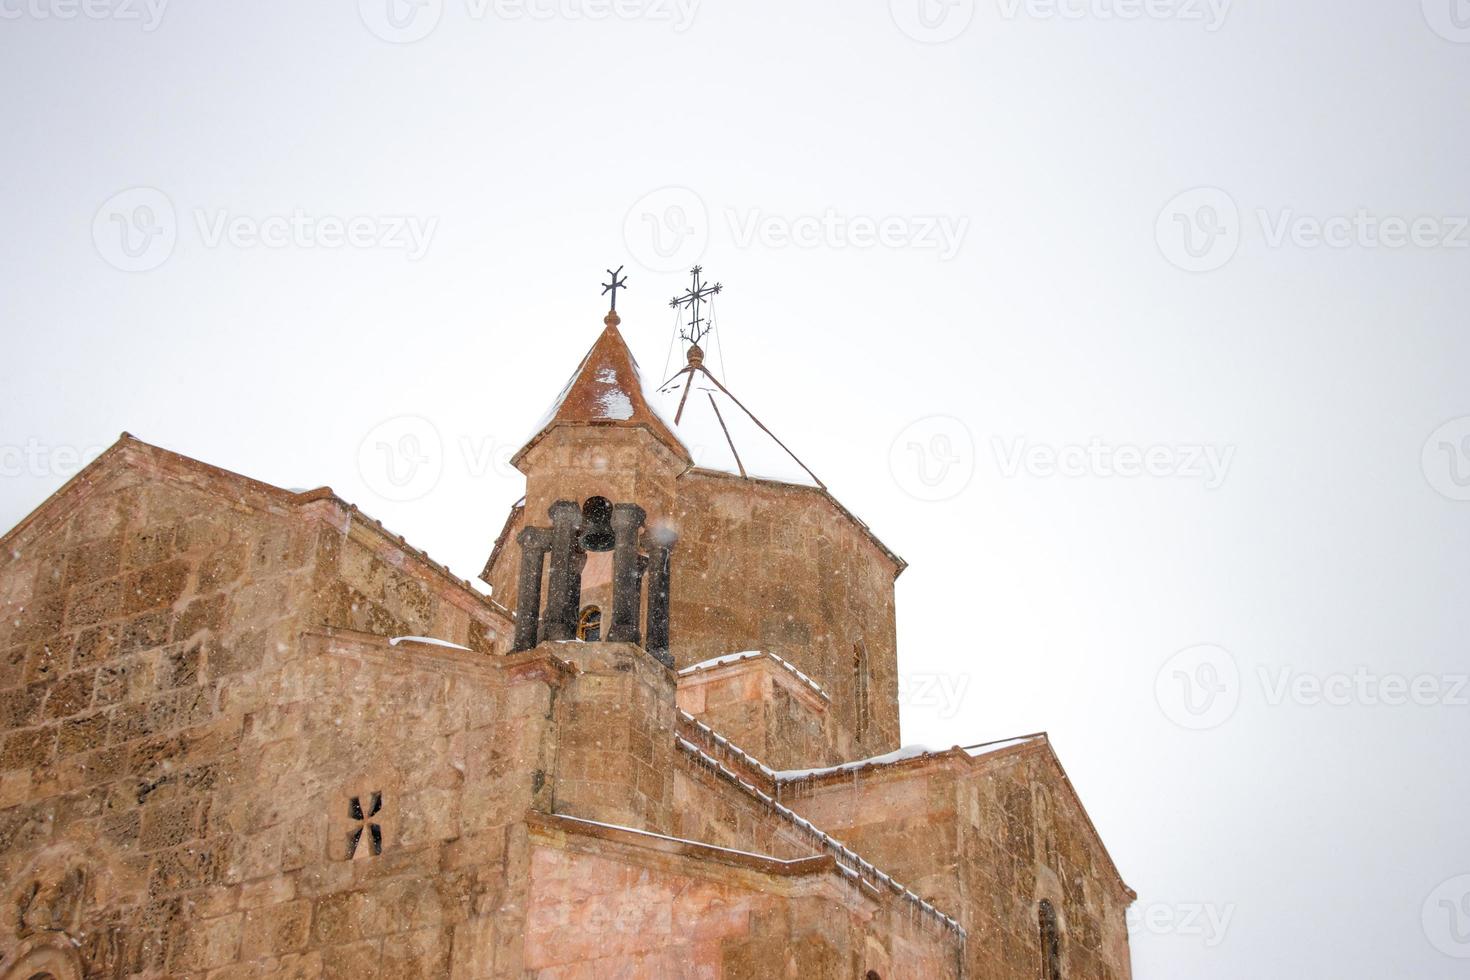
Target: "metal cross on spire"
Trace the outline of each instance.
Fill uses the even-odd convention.
[[[616,312],[616,298],[618,289],[626,289],[627,276],[621,275],[624,266],[620,265],[617,270],[606,269],[610,277],[610,282],[603,285],[602,296],[611,292],[611,311]]]
[[[691,271],[692,281],[691,287],[684,295],[673,298],[670,303],[671,308],[677,309],[681,306],[688,306],[691,311],[691,320],[686,330],[681,332],[680,336],[691,344],[697,346],[710,329],[700,314],[700,303],[719,293],[722,287],[720,283],[709,285],[701,283],[702,266],[695,265]]]

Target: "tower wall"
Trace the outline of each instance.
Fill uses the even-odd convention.
[[[730,653],[752,650],[774,652],[811,677],[832,697],[823,726],[825,749],[792,765],[810,765],[881,754],[899,747],[894,577],[899,567],[871,536],[824,493],[815,489],[686,469],[665,447],[644,430],[591,425],[560,425],[549,430],[520,463],[528,478],[525,505],[512,518],[486,574],[498,600],[513,606],[519,550],[513,541],[521,524],[545,524],[548,508],[559,499],[582,501],[594,495],[637,503],[647,511],[649,525],[668,521],[680,535],[672,558],[671,651],[678,668]],[[585,570],[582,604],[601,607],[606,623],[612,590],[600,555],[592,555]],[[775,700],[761,708],[772,727],[791,732],[811,727]]]
[[[782,802],[887,870],[940,907],[956,910],[968,932],[966,976],[994,980],[1038,976],[1038,907],[1047,900],[1058,914],[1064,976],[1127,980],[1131,975],[1125,914],[1133,897],[1123,886],[1061,771],[1044,748],[1018,748],[992,758],[973,760],[920,760],[784,785]]]
[[[758,649],[776,653],[815,680],[831,695],[833,749],[843,759],[891,752],[899,743],[894,583],[897,566],[858,525],[821,492],[806,488],[691,471],[679,481],[677,525],[681,533],[671,603],[676,663],[681,667],[733,652]],[[863,720],[856,661],[867,663],[866,716]]]

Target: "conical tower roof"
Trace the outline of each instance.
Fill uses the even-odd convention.
[[[687,463],[693,461],[684,445],[650,403],[637,363],[619,330],[620,319],[614,311],[604,318],[605,328],[538,425],[533,436],[511,461],[516,463],[550,430],[559,425],[595,425],[645,429]]]

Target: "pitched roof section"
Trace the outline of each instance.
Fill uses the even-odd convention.
[[[558,425],[596,425],[646,429],[688,467],[684,473],[707,473],[715,476],[765,481],[806,488],[822,495],[859,528],[895,566],[895,577],[903,571],[907,564],[832,495],[826,486],[755,415],[703,366],[703,353],[696,345],[688,350],[688,363],[658,389],[648,385],[618,328],[621,319],[612,311],[604,318],[605,328],[535,429],[535,433],[510,461],[518,466],[530,450]],[[481,578],[487,581],[497,552],[493,552]]]
[[[826,489],[820,479],[738,399],[703,366],[703,355],[698,346],[690,347],[688,364],[660,387],[655,395],[655,406],[664,416],[673,418],[676,431],[698,467],[746,477]]]
[[[91,494],[107,487],[112,476],[130,469],[141,471],[150,479],[174,481],[230,502],[230,506],[272,510],[305,506],[325,501],[339,509],[352,526],[364,529],[388,548],[399,551],[461,591],[462,597],[492,612],[507,627],[513,624],[508,610],[497,601],[475,589],[471,583],[408,542],[326,486],[304,491],[287,490],[143,441],[124,431],[116,442],[66,482],[0,538],[0,553],[17,553],[67,519]]]
[[[604,320],[605,328],[538,426],[534,435],[512,460],[515,464],[551,429],[560,424],[591,424],[645,429],[687,463],[691,461],[688,451],[666,422],[651,405],[636,361],[618,329],[620,318],[611,311]]]

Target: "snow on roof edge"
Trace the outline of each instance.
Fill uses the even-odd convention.
[[[762,650],[754,650],[728,654],[706,660],[678,670],[678,676],[683,677],[697,672],[761,657],[767,657],[792,674],[826,701],[832,701],[831,695],[814,680],[788,661],[773,653]]]

